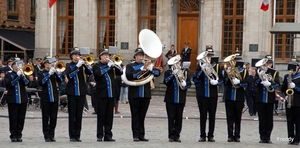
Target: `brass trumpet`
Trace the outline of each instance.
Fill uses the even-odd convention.
[[[55,65],[55,67],[56,71],[60,73],[65,71],[66,69],[66,63],[62,61],[58,61]]]
[[[24,73],[24,74],[28,76],[33,74],[34,70],[34,67],[32,65],[28,64],[27,64],[23,66],[22,69]]]
[[[122,64],[122,60],[123,60],[122,56],[118,54],[114,55],[113,54],[112,60],[115,64],[120,65]]]
[[[90,66],[91,65],[94,63],[94,57],[91,55],[87,55],[89,56],[80,56],[81,59],[84,60],[86,64]]]

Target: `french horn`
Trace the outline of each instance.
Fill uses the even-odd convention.
[[[219,78],[218,74],[217,73],[211,65],[209,59],[208,61],[207,56],[208,52],[206,51],[205,51],[201,53],[197,56],[196,60],[197,58],[198,62],[198,63],[202,70],[208,78],[210,80],[218,80]]]
[[[139,39],[140,45],[143,50],[144,53],[150,57],[154,59],[158,58],[161,55],[162,51],[162,44],[158,36],[152,31],[148,29],[144,29],[140,31],[139,35]],[[126,68],[124,68],[123,73],[121,77],[124,83],[130,86],[140,86],[145,84],[151,81],[154,77],[154,75],[149,72],[148,72],[146,77],[145,75],[142,79],[131,81],[129,81],[126,76]]]

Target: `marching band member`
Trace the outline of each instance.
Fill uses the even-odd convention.
[[[214,138],[215,121],[215,117],[217,105],[218,95],[217,85],[220,85],[222,82],[222,72],[221,72],[219,64],[215,63],[214,64],[208,63],[204,63],[207,64],[211,64],[211,65],[215,71],[219,78],[219,80],[209,80],[205,73],[204,72],[198,64],[197,65],[196,71],[193,76],[193,80],[198,87],[196,87],[197,94],[197,98],[198,106],[200,114],[200,137],[199,142],[203,142],[206,141],[206,137],[207,137],[209,142],[215,142]],[[210,61],[212,56],[214,55],[213,50],[211,46],[206,46],[206,50],[208,53],[206,58]],[[206,127],[207,113],[209,116],[209,128],[208,135],[206,135]]]
[[[92,69],[88,66],[85,63],[80,57],[80,52],[78,48],[74,48],[70,53],[71,62],[67,64],[66,71],[65,69],[68,82],[67,84],[66,91],[68,99],[68,103],[69,125],[69,137],[71,142],[81,142],[80,137],[81,128],[82,122],[82,114],[87,92],[86,80],[85,79],[85,74],[89,75],[92,74]]]
[[[58,84],[63,81],[63,80],[60,73],[56,72],[56,69],[51,65],[56,61],[53,59],[45,57],[43,63],[44,67],[43,71],[40,71],[38,75],[39,85],[42,87],[41,98],[42,122],[42,128],[44,136],[45,142],[55,142],[55,128],[57,123],[58,105],[59,95],[59,91]]]
[[[165,70],[164,77],[164,83],[167,87],[165,95],[164,102],[166,102],[166,107],[168,118],[168,137],[170,142],[181,142],[180,137],[180,135],[182,127],[182,121],[184,106],[185,108],[186,98],[187,88],[190,88],[191,84],[190,77],[190,73],[189,69],[181,69],[180,55],[179,57],[179,55],[175,57],[177,61],[173,63],[174,64],[169,63],[173,68],[166,71]]]
[[[97,141],[101,143],[103,136],[105,141],[115,142],[115,139],[112,139],[113,134],[111,130],[112,130],[113,123],[114,107],[115,102],[114,97],[115,86],[115,76],[119,76],[123,74],[121,67],[115,64],[114,63],[113,61],[109,59],[109,53],[108,49],[103,49],[100,54],[99,57],[99,62],[93,66],[93,70],[94,78],[96,82],[96,94],[98,106],[97,115]]]
[[[275,92],[274,90],[278,88],[280,84],[279,79],[279,75],[278,71],[272,68],[273,61],[271,57],[272,56],[266,56],[264,57],[268,59],[265,65],[260,65],[261,68],[258,68],[257,73],[259,75],[260,79],[256,80],[257,92],[256,100],[257,112],[258,110],[259,128],[260,139],[259,143],[272,143],[270,139],[272,130],[273,130],[273,113],[275,98]],[[270,82],[269,80],[264,78],[265,77],[264,73],[272,77],[272,79]],[[261,69],[265,69],[261,67],[266,67],[266,71]],[[257,61],[256,65],[256,67],[258,63]]]
[[[226,110],[227,129],[228,137],[228,142],[240,142],[240,137],[241,123],[242,111],[244,106],[245,96],[244,98],[245,93],[245,89],[247,86],[247,84],[245,80],[246,79],[248,75],[248,71],[247,70],[243,68],[244,62],[240,61],[242,60],[240,56],[236,56],[234,60],[236,60],[234,65],[228,65],[232,66],[236,66],[234,67],[228,67],[228,68],[225,73],[224,83],[226,86],[225,106]],[[234,78],[228,75],[228,73],[234,73],[233,69],[235,69],[236,70],[235,75],[239,75],[240,76],[235,76]]]
[[[300,89],[300,74],[298,70],[299,70],[299,63],[297,62],[292,62],[288,64],[289,70],[291,70],[291,73],[284,76],[284,79],[282,87],[282,91],[286,96],[287,99],[286,104],[286,110],[287,126],[289,142],[288,144],[299,145],[300,139]]]
[[[22,69],[20,68],[25,65],[19,60],[13,60],[12,65],[13,71],[9,73],[6,74],[5,79],[6,88],[8,92],[5,96],[8,106],[9,124],[10,136],[11,142],[22,142],[22,133],[24,125],[25,118],[27,107],[28,100],[26,91],[25,87],[28,83],[29,81],[24,74]]]
[[[150,103],[151,95],[150,82],[140,86],[129,86],[128,91],[128,96],[131,114],[132,119],[131,122],[133,137],[133,141],[137,142],[140,141],[149,141],[149,140],[145,138],[145,128],[144,123],[146,114]],[[126,76],[128,80],[138,80],[138,75],[139,75],[145,71],[148,70],[156,77],[160,75],[160,71],[157,69],[152,67],[154,65],[149,62],[143,63],[144,52],[141,48],[137,48],[135,51],[134,58],[135,58],[135,62],[131,63],[126,66]]]

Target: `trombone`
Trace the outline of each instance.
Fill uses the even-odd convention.
[[[66,69],[66,63],[62,61],[58,61],[57,63],[56,61],[55,67],[54,67],[58,73],[61,73],[65,71]]]
[[[93,55],[89,55],[87,56],[80,56],[79,58],[83,60],[84,62],[85,60],[85,64],[89,66],[90,66],[94,63],[94,59],[95,60]]]

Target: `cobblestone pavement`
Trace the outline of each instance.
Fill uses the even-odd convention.
[[[30,108],[27,112],[23,134],[23,143],[11,143],[9,137],[7,110],[7,106],[2,109],[0,107],[0,147],[65,147],[130,147],[190,147],[228,147],[232,148],[249,147],[295,147],[287,145],[285,139],[287,136],[287,132],[284,112],[278,115],[274,115],[274,127],[271,139],[274,144],[259,144],[258,123],[257,116],[249,116],[247,110],[243,115],[241,137],[241,143],[227,143],[227,128],[225,114],[225,104],[219,102],[217,112],[216,118],[215,138],[216,142],[212,143],[208,142],[200,143],[198,142],[199,136],[199,113],[195,98],[191,97],[188,98],[184,112],[183,128],[181,135],[182,143],[168,142],[167,131],[167,119],[165,105],[161,96],[153,96],[147,115],[145,123],[146,129],[146,138],[150,138],[150,142],[133,142],[132,140],[129,105],[120,103],[119,108],[120,114],[116,114],[114,120],[113,130],[115,142],[96,142],[96,116],[91,113],[92,111],[84,115],[82,130],[81,135],[82,143],[77,143],[69,142],[68,131],[68,114],[59,110],[59,117],[56,132],[56,137],[57,142],[53,143],[45,143],[43,138],[41,120],[41,113],[39,109]]]

